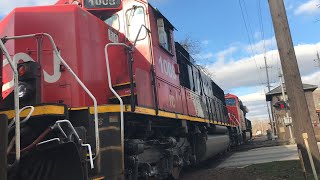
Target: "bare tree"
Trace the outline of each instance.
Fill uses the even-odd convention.
[[[197,64],[196,66],[201,70],[209,77],[212,79],[214,78],[214,72],[209,70],[206,66],[201,65]]]
[[[184,39],[179,42],[180,45],[181,43],[181,46],[185,48],[190,54],[190,55],[195,56],[201,52],[201,43],[197,40],[193,39],[188,33]]]
[[[201,70],[208,76],[211,78],[215,77],[214,76],[214,73],[207,68],[206,66],[199,63],[201,61],[203,62],[207,59],[201,59],[201,56],[198,55],[201,53],[201,49],[203,49],[203,48],[199,40],[192,38],[189,33],[184,39],[179,42],[179,44],[187,50],[191,56],[193,56],[194,59],[196,63],[196,66]]]

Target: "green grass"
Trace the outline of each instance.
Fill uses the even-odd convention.
[[[243,169],[250,174],[259,179],[273,179],[278,180],[276,179],[301,180],[305,180],[304,176],[300,163],[300,161],[293,160],[291,161],[287,161],[275,162],[260,164],[251,165]],[[312,180],[313,178],[312,174],[308,174],[308,179]]]

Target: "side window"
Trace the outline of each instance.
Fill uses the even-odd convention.
[[[117,14],[113,14],[113,15],[105,20],[104,21],[104,22],[114,28],[114,29],[118,30],[120,29],[120,25],[119,18]]]
[[[142,25],[145,25],[145,21],[144,8],[142,7],[134,7],[130,9],[126,12],[127,34],[127,36],[130,41],[135,41],[136,38]],[[138,40],[141,40],[145,38],[147,34],[145,28],[142,28],[140,34],[138,38]]]
[[[189,76],[190,88],[192,91],[196,91],[193,89],[195,88],[194,85],[194,80],[193,76],[192,67],[191,65],[188,65],[188,72]]]
[[[164,22],[162,18],[158,18],[157,20],[158,32],[160,45],[165,49],[171,53],[172,53],[172,43],[171,30],[167,27],[166,27]]]

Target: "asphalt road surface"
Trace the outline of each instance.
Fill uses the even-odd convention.
[[[266,147],[254,149],[243,152],[237,152],[233,154],[223,162],[219,165],[218,164],[217,168],[235,168],[244,167],[253,164],[257,164],[271,162],[276,161],[297,160],[299,159],[296,145],[286,145],[282,146]]]

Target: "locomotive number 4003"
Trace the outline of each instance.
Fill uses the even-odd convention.
[[[116,1],[114,0],[89,0],[89,2],[92,6],[99,5],[115,5],[116,3]]]
[[[85,6],[88,8],[114,8],[119,6],[120,4],[120,0],[86,0],[85,2]]]

